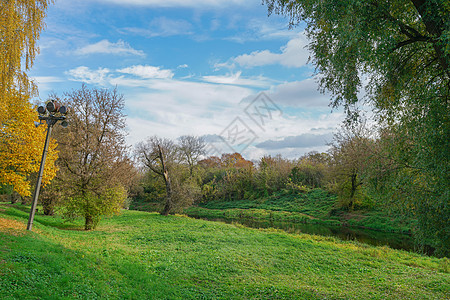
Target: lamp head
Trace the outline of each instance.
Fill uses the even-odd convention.
[[[43,106],[39,106],[37,110],[39,114],[45,114],[46,112],[46,108]]]
[[[66,106],[61,106],[58,111],[62,114],[67,114],[69,110]]]
[[[58,112],[61,106],[61,104],[55,101],[51,101],[47,103],[46,107],[49,112],[54,113],[54,112]]]

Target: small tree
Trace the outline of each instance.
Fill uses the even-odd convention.
[[[71,109],[69,114],[70,126],[64,130],[55,130],[55,135],[59,143],[60,156],[58,163],[60,170],[58,178],[64,191],[66,213],[72,217],[85,217],[85,230],[94,229],[102,215],[106,215],[118,212],[122,202],[126,199],[126,188],[130,185],[135,173],[133,166],[127,155],[127,148],[125,144],[125,117],[122,111],[124,106],[124,98],[115,89],[111,91],[107,90],[89,89],[83,85],[81,89],[65,94],[68,104]]]
[[[94,192],[88,191],[83,194],[77,194],[67,197],[66,203],[67,216],[74,218],[81,216],[85,216],[85,230],[94,229],[98,224],[102,216],[116,214],[120,212],[127,197],[127,190],[121,185],[110,187],[105,187],[105,189],[100,192]]]

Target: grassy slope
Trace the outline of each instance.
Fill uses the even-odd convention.
[[[7,299],[65,299],[81,298],[88,299],[105,298],[138,299],[348,299],[446,299],[450,286],[449,259],[437,259],[385,248],[377,248],[350,242],[343,242],[330,238],[305,235],[292,235],[279,231],[259,230],[177,216],[166,217],[151,213],[132,211],[126,211],[122,215],[104,220],[96,231],[80,231],[81,224],[64,224],[58,219],[37,215],[33,233],[24,231],[28,213],[0,204],[0,299]]]
[[[280,191],[266,198],[251,200],[210,202],[199,206],[190,208],[186,211],[188,215],[198,217],[209,217],[213,218],[224,217],[232,218],[241,216],[245,217],[268,218],[274,218],[280,220],[297,222],[318,223],[324,223],[337,225],[344,224],[357,227],[364,227],[389,232],[399,232],[403,233],[410,232],[413,222],[400,216],[390,216],[386,211],[376,210],[360,210],[349,212],[333,210],[338,197],[321,189],[314,189],[307,193],[299,194],[295,194],[284,191]]]

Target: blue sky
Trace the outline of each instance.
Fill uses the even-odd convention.
[[[318,92],[312,66],[307,64],[309,54],[305,47],[308,43],[301,26],[290,30],[286,18],[275,15],[268,17],[267,7],[262,5],[260,0],[210,0],[204,1],[184,0],[58,0],[48,10],[47,29],[40,35],[40,52],[30,73],[38,84],[41,101],[45,101],[51,91],[58,94],[80,88],[83,83],[96,88],[116,88],[124,95],[127,117],[128,143],[132,145],[153,135],[175,139],[182,135],[205,136],[209,144],[208,149],[210,155],[235,151],[242,152],[246,158],[255,159],[267,154],[274,155],[279,153],[288,158],[295,158],[312,150],[325,151],[333,133],[343,120],[342,111],[332,111],[328,105],[329,97]]]

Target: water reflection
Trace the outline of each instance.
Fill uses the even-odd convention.
[[[313,224],[309,224],[286,222],[280,222],[271,220],[249,219],[246,218],[238,219],[216,218],[214,219],[206,219],[212,221],[216,221],[228,223],[238,223],[251,228],[272,228],[281,229],[290,233],[303,233],[336,237],[343,240],[352,240],[376,246],[388,246],[391,248],[416,252],[418,251],[411,236],[406,234],[380,232],[375,230],[354,228],[351,228],[343,226],[332,226]],[[432,255],[435,250],[430,247],[428,247],[423,254]]]

